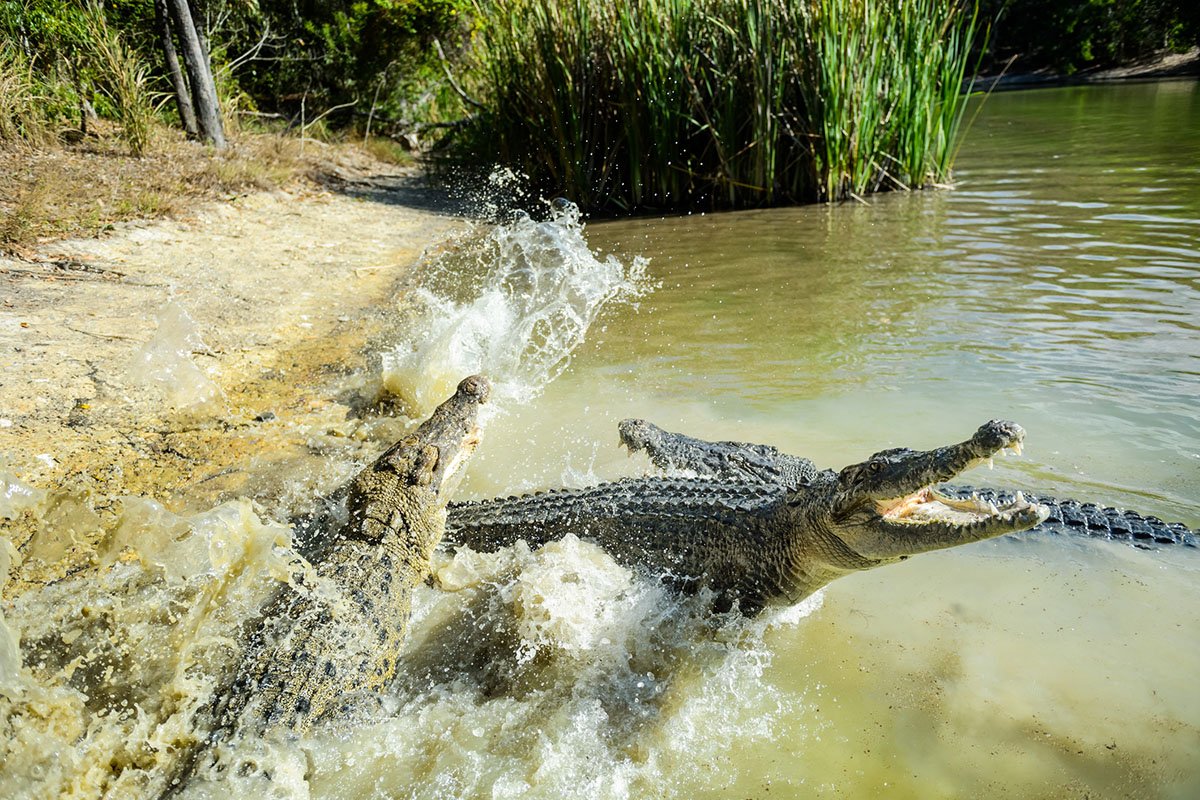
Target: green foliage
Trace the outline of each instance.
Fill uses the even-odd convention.
[[[1016,55],[1015,69],[1022,72],[1045,68],[1069,74],[1085,68],[1119,65],[1166,50],[1185,50],[1200,43],[1200,4],[1193,0],[981,0],[980,9],[983,17],[994,20],[990,60],[997,66]]]
[[[964,97],[959,93],[975,23],[951,0],[651,0],[613,4],[595,0],[498,0],[479,10],[485,20],[476,45],[479,90],[486,110],[455,146],[454,158],[483,166],[494,159],[521,170],[545,193],[564,193],[587,209],[607,211],[664,208],[732,208],[817,200],[838,200],[867,191],[920,186],[947,179]]]
[[[227,51],[233,55],[250,49],[265,29],[269,34],[263,50],[268,62],[250,62],[238,72],[238,83],[263,107],[297,114],[302,100],[311,114],[347,103],[363,113],[378,101],[388,114],[396,114],[400,104],[418,91],[414,77],[431,78],[431,42],[434,37],[457,38],[467,0],[368,0],[321,2],[314,0],[261,0],[253,6],[245,6],[240,29],[228,37]]]
[[[0,0],[0,38],[10,49],[8,69],[18,69],[24,76],[23,83],[29,96],[39,98],[36,108],[25,107],[25,119],[20,127],[29,130],[50,131],[78,118],[82,87],[86,79],[81,68],[81,54],[88,46],[86,15],[81,4],[65,0]],[[10,97],[7,107],[23,105]]]
[[[342,126],[373,110],[376,130],[388,119],[445,119],[462,115],[461,101],[450,93],[430,45],[437,36],[453,48],[463,40],[465,0],[191,0],[208,33],[215,76],[227,125],[236,131],[239,109],[274,111],[298,119],[303,104],[308,121],[338,106],[347,106],[326,120]],[[85,107],[117,121],[132,149],[139,152],[147,143],[149,97],[169,90],[155,24],[153,0],[0,0],[0,40],[12,49],[6,60],[6,81],[22,77],[42,105],[24,127],[58,129],[78,123]],[[12,108],[23,95],[15,94],[1,102]]]
[[[72,57],[87,44],[87,15],[83,4],[69,0],[0,0],[0,32],[6,40],[14,43],[30,61],[50,62]]]
[[[16,74],[22,78],[12,84],[22,88],[5,101],[5,113],[22,115],[21,123],[0,129],[0,139],[18,138],[16,131],[42,131],[36,135],[44,139],[47,132],[77,121],[85,103],[121,124],[122,134],[134,153],[140,155],[147,146],[153,112],[147,87],[150,71],[143,57],[137,53],[108,21],[108,15],[126,19],[131,26],[147,12],[153,13],[149,0],[110,0],[103,8],[69,0],[0,0],[0,37],[5,43],[5,55],[0,64],[10,82]],[[23,97],[37,98],[33,106],[18,99]],[[19,133],[19,138],[29,139],[29,133]]]

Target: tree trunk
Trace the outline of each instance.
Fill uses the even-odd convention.
[[[167,6],[167,0],[155,0],[155,16],[166,68],[174,91],[180,120],[189,138],[195,138],[199,135],[195,110],[187,82],[180,65],[174,43],[169,12]]]
[[[207,26],[206,0],[189,0],[192,18],[197,34],[197,38],[200,44],[200,48],[206,63],[211,63],[210,47]]]
[[[81,57],[72,49],[72,56],[68,58],[73,83],[78,100],[79,120],[79,131],[81,136],[86,136],[89,131],[89,123],[97,120],[98,116],[93,105],[88,98],[90,88],[79,68]]]
[[[197,116],[199,132],[202,139],[212,143],[216,149],[224,149],[226,144],[215,87],[208,58],[204,55],[187,0],[167,0],[172,23],[180,38],[181,54],[188,74]]]

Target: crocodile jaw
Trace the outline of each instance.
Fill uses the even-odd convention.
[[[983,425],[969,441],[928,452],[888,451],[874,455],[870,461],[844,469],[839,478],[851,483],[842,498],[852,500],[856,494],[861,504],[843,518],[837,536],[863,558],[880,563],[1031,528],[1048,517],[1048,508],[1029,502],[1018,492],[1013,502],[1000,507],[976,497],[965,499],[952,498],[938,492],[932,485],[950,479],[979,464],[990,463],[994,456],[1004,451],[1021,452],[1025,432],[1012,422],[992,421]],[[878,488],[887,483],[899,491],[881,493]]]
[[[867,513],[867,519],[860,518],[838,531],[839,538],[859,555],[878,564],[887,563],[920,553],[961,545],[1031,528],[1045,520],[1049,514],[1049,509],[1019,496],[1011,503],[998,507],[986,501],[971,499],[961,500],[944,496],[931,487],[925,487],[912,494],[879,503]]]
[[[932,487],[926,487],[909,495],[885,501],[876,501],[876,511],[885,523],[900,525],[920,525],[935,523],[969,526],[989,521],[1014,518],[1022,512],[1041,506],[1028,502],[1021,492],[1017,492],[1014,501],[1001,507],[975,496],[966,499],[954,498],[942,494]]]
[[[460,445],[452,450],[452,456],[443,464],[438,464],[441,475],[439,483],[439,496],[442,506],[446,504],[450,495],[457,487],[465,471],[465,466],[481,442],[482,436],[478,426],[474,425],[463,439]]]
[[[912,494],[888,503],[877,503],[878,524],[902,539],[907,539],[914,552],[924,552],[1028,529],[1045,520],[1050,512],[1047,507],[1027,501],[1019,491],[1012,502],[1001,506],[975,497],[964,499],[947,497],[930,486]]]
[[[482,376],[471,376],[460,382],[454,396],[440,405],[426,422],[421,425],[411,438],[425,447],[432,447],[436,454],[428,468],[428,477],[422,479],[441,499],[444,503],[461,478],[466,464],[481,440],[481,432],[478,423],[478,407],[488,401],[491,390],[490,382]]]

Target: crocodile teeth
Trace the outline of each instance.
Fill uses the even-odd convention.
[[[1016,455],[1021,455],[1023,451],[1023,446],[1021,441],[1016,441],[1007,449]]]
[[[1022,491],[1018,490],[1015,494],[1014,501],[1014,505],[1021,506],[1027,505],[1026,499]]]
[[[958,498],[945,495],[931,488],[928,500],[937,502],[944,506],[958,511],[962,511],[970,513],[979,513],[983,507],[982,501],[979,497],[977,492],[973,492],[970,498]]]
[[[1000,512],[998,508],[994,503],[989,501],[986,504],[988,511],[993,515],[998,515]]]
[[[994,459],[990,457],[986,458],[986,463],[989,470],[994,468]]]

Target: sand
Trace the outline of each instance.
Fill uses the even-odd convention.
[[[281,488],[270,477],[284,472],[310,475],[313,493],[342,476],[321,473],[322,454],[330,448],[371,450],[359,412],[376,398],[368,380],[356,391],[354,377],[372,371],[365,344],[386,334],[389,313],[403,297],[405,281],[425,250],[466,224],[446,200],[411,171],[366,162],[337,168],[327,189],[311,185],[202,205],[183,219],[125,224],[102,238],[45,244],[33,261],[0,259],[0,481],[0,493],[19,484],[50,492],[53,500],[38,507],[40,517],[59,512],[68,537],[20,566],[8,594],[83,567],[127,494],[155,498],[176,511],[203,508],[235,495],[278,501]],[[5,521],[0,497],[0,525],[23,554],[39,546],[34,533],[49,526],[27,513]]]

